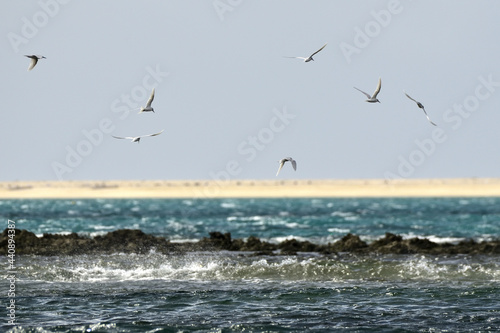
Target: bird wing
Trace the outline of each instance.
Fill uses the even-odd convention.
[[[431,119],[427,116],[428,121],[433,125],[437,127],[437,124],[436,124],[430,120]]]
[[[432,125],[437,126],[434,122],[432,122],[425,109],[426,108],[422,108],[423,111],[425,115],[428,120]]]
[[[134,138],[132,137],[123,137],[113,136],[114,138],[119,139],[129,139],[130,140]]]
[[[280,163],[278,170],[276,174],[277,177],[279,173],[283,166],[284,166],[285,160],[281,160]]]
[[[415,102],[418,106],[419,104],[423,107],[421,107],[425,115],[428,120],[432,125],[437,126],[434,122],[432,122],[425,109],[423,105],[411,97],[405,92],[404,92],[407,97],[411,100]]]
[[[408,98],[416,103],[418,103],[416,100],[411,97],[405,92],[404,91],[405,94]]]
[[[327,44],[326,42],[321,48],[312,54],[311,54],[310,58],[311,57],[318,53],[322,50],[323,50],[323,49]]]
[[[159,135],[165,130],[163,130],[157,133],[151,134],[140,136],[141,137],[150,137]]]
[[[151,105],[154,99],[155,92],[155,88],[153,88],[152,92],[147,102],[146,106],[147,108],[151,107]]]
[[[296,161],[292,159],[291,158],[291,162],[294,170],[296,171],[297,165],[296,166]]]
[[[297,57],[283,56],[286,58],[291,58],[300,59],[304,60],[308,58],[304,57]]]
[[[36,65],[38,61],[39,60],[35,57],[32,58],[33,57],[30,57],[31,59],[30,66],[29,64],[28,71],[29,71],[33,69]]]
[[[367,93],[355,87],[354,88],[361,92],[365,95],[368,97],[366,98],[371,98],[371,96]]]
[[[376,98],[379,93],[381,89],[381,78],[379,78],[377,86],[375,91],[372,97],[372,98]]]

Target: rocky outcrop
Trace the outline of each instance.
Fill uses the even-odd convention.
[[[30,254],[51,256],[58,255],[92,254],[103,253],[147,253],[151,251],[171,254],[198,251],[250,251],[256,254],[272,254],[293,255],[299,252],[315,252],[323,254],[341,253],[345,252],[360,254],[367,254],[371,253],[386,254],[470,254],[500,255],[500,240],[477,242],[473,240],[463,241],[457,244],[445,243],[436,243],[424,238],[416,238],[404,239],[400,236],[388,233],[382,238],[369,244],[363,241],[357,235],[349,234],[334,243],[322,244],[315,244],[308,241],[299,241],[295,239],[286,240],[277,244],[264,241],[252,235],[246,239],[232,239],[230,233],[211,232],[208,236],[196,242],[184,243],[172,243],[168,239],[147,234],[139,230],[124,229],[110,232],[105,235],[92,238],[72,233],[67,235],[51,234],[44,234],[41,238],[29,231],[16,229],[14,238],[16,255]],[[8,252],[8,232],[5,228],[0,238],[0,247],[4,254]]]

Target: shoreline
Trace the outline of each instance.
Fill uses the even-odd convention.
[[[281,198],[326,197],[347,198],[356,197],[500,197],[500,178],[451,178],[449,179],[397,179],[393,180],[377,179],[363,179],[341,180],[328,179],[300,180],[231,180],[227,181],[205,180],[138,180],[76,181],[8,181],[0,182],[0,199],[75,199],[98,198],[228,198]]]

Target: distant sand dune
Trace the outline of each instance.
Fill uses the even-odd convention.
[[[197,180],[189,181],[185,180],[109,181],[26,181],[0,182],[0,199],[55,198],[212,198],[235,197],[248,198],[271,197],[275,198],[282,197],[436,197],[449,196],[453,197],[490,196],[500,196],[500,179],[486,178],[465,178],[463,179],[420,179],[398,180],[286,180],[233,180],[229,181]]]

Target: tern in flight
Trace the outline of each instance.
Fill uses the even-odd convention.
[[[151,106],[152,102],[153,102],[155,93],[155,90],[154,87],[145,107],[141,107],[139,113],[146,112],[154,112],[154,110]]]
[[[31,59],[30,66],[29,64],[28,71],[29,71],[33,69],[36,65],[39,59],[46,59],[46,57],[45,56],[35,55],[24,55],[27,57]]]
[[[296,170],[297,165],[295,160],[294,159],[290,157],[287,157],[282,159],[278,162],[280,163],[279,168],[276,175],[277,177],[279,173],[282,168],[286,162],[291,162],[293,169]]]
[[[377,102],[380,103],[380,102],[377,98],[377,96],[379,93],[381,89],[381,78],[379,78],[378,83],[378,84],[375,91],[371,97],[368,93],[367,93],[355,87],[354,88],[366,95],[368,99],[367,98],[366,102],[373,103]]]
[[[134,137],[121,137],[113,136],[114,138],[119,139],[124,139],[131,140],[131,142],[135,142],[139,143],[141,138],[146,137],[150,137],[159,135],[165,130],[163,130],[157,133],[146,135]]]
[[[428,120],[432,125],[437,126],[434,122],[432,122],[427,113],[423,105],[419,102],[411,97],[404,91],[405,94],[408,98],[416,103],[418,107],[422,109],[426,116]]]
[[[288,58],[292,58],[301,59],[305,62],[310,62],[311,60],[314,61],[313,56],[320,52],[327,44],[326,42],[321,48],[312,54],[308,57],[285,57]]]

